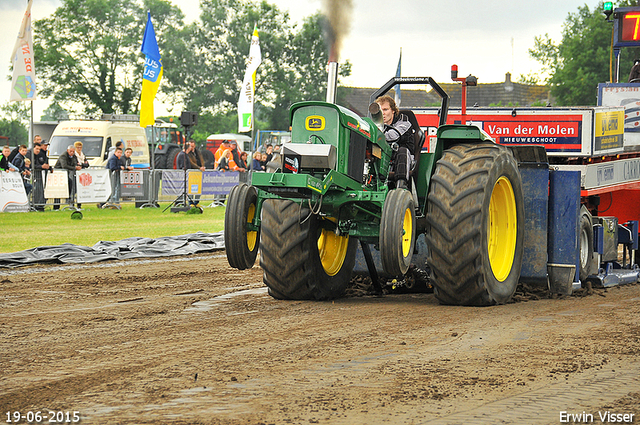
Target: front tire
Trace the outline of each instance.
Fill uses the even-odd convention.
[[[509,149],[493,143],[483,142],[472,144],[458,144],[444,151],[441,159],[437,162],[428,197],[427,227],[428,263],[432,270],[435,295],[441,303],[447,304],[480,306],[506,303],[516,290],[523,258],[524,204],[520,176],[516,162]]]
[[[229,194],[225,214],[224,237],[226,254],[230,266],[242,270],[252,268],[256,260],[259,244],[258,245],[260,231],[249,230],[248,226],[253,222],[256,213],[257,193],[255,187],[242,183],[232,188]]]
[[[261,246],[260,265],[264,271],[263,278],[271,296],[278,299],[299,300],[325,300],[337,298],[343,295],[349,283],[354,266],[358,239],[347,236],[339,236],[332,230],[323,228],[322,218],[311,213],[309,209],[301,206],[291,200],[269,199],[264,202],[262,207]]]
[[[415,236],[416,222],[414,201],[410,191],[402,189],[394,189],[389,192],[385,201],[382,212],[380,228],[380,253],[383,269],[388,276],[395,277],[402,276],[408,271],[412,258],[415,245]]]

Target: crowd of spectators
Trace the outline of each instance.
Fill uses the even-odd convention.
[[[69,193],[66,202],[73,207],[76,191],[75,172],[89,167],[89,163],[83,151],[83,143],[78,141],[68,146],[66,152],[60,155],[54,166],[50,165],[47,151],[49,144],[38,135],[33,138],[33,146],[30,151],[25,144],[12,149],[8,146],[3,147],[0,157],[0,171],[15,171],[21,174],[27,196],[32,195],[34,210],[43,211],[46,204],[44,193],[47,178],[44,172],[52,172],[56,169],[67,171]],[[214,169],[220,171],[234,171],[245,172],[251,170],[255,172],[264,172],[268,170],[268,164],[277,158],[280,146],[275,147],[269,144],[252,154],[240,151],[235,141],[226,139],[214,153]],[[97,205],[101,208],[110,207],[120,208],[120,171],[133,170],[131,162],[133,149],[124,147],[121,140],[109,150],[106,168],[110,171],[111,193],[108,201]],[[177,169],[205,171],[205,159],[193,140],[189,140],[176,158]],[[54,199],[53,210],[60,209],[61,199]],[[199,195],[194,195],[191,203],[196,206],[199,202]]]

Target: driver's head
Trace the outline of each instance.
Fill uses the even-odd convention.
[[[385,95],[375,100],[380,107],[383,115],[383,120],[384,124],[390,125],[393,121],[394,117],[399,114],[399,110],[394,100],[391,96]]]

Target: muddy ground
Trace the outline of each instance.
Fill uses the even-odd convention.
[[[570,414],[593,414],[593,423],[601,423],[600,413],[633,414],[632,423],[640,423],[640,312],[640,286],[634,285],[594,291],[591,295],[554,299],[523,296],[520,302],[485,308],[440,306],[432,294],[393,294],[382,296],[353,296],[330,302],[284,302],[270,298],[262,284],[260,268],[242,272],[228,268],[224,251],[195,256],[154,260],[105,262],[91,265],[40,266],[0,271],[0,413],[5,424],[9,413],[43,412],[42,424],[62,418],[57,412],[77,412],[81,423],[112,424],[277,424],[486,423],[559,424]]]

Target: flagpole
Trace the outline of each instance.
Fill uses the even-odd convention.
[[[33,99],[30,102],[30,121],[28,137],[29,137],[27,145],[30,146],[32,154],[31,157],[32,165],[31,163],[29,180],[32,188],[29,197],[28,201],[30,205],[29,211],[35,210],[34,185],[35,159],[33,153],[34,147],[33,142],[34,138],[33,117]]]
[[[33,114],[34,116],[33,101],[32,99],[30,102],[30,117],[29,134],[28,138],[29,137],[27,145],[30,146],[32,143],[34,136],[33,121],[34,123]]]

